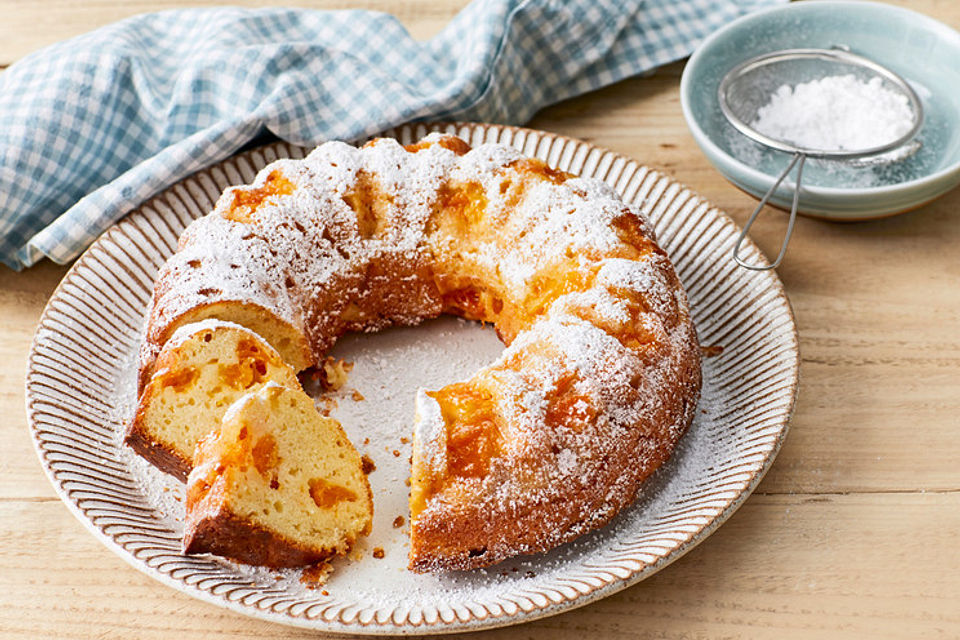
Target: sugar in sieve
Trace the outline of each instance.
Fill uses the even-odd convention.
[[[737,263],[748,269],[761,270],[776,268],[782,262],[794,227],[801,188],[804,163],[808,157],[841,161],[864,167],[894,162],[909,156],[919,148],[919,141],[911,142],[923,124],[923,109],[918,96],[903,78],[885,67],[865,57],[852,53],[843,46],[829,49],[788,49],[760,55],[738,65],[725,74],[719,85],[719,105],[724,115],[737,130],[756,142],[769,148],[792,154],[792,159],[760,201],[745,225],[734,247],[733,256]],[[797,140],[758,131],[756,127],[758,112],[769,104],[776,90],[785,85],[796,85],[842,75],[851,75],[859,81],[870,82],[876,77],[886,90],[901,94],[908,101],[910,115],[909,128],[895,138],[861,147],[818,148]],[[740,255],[740,249],[750,229],[769,199],[796,166],[796,173],[789,221],[779,253],[772,264],[763,266],[746,263]]]

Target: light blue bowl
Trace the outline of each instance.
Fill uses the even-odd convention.
[[[925,120],[917,139],[924,145],[913,157],[885,167],[858,169],[832,162],[808,160],[804,173],[799,210],[807,215],[838,220],[858,220],[882,217],[904,212],[937,198],[960,184],[960,34],[940,22],[906,9],[869,2],[824,0],[789,4],[742,17],[710,36],[689,59],[681,79],[681,102],[684,116],[696,142],[714,166],[733,184],[756,197],[763,196],[789,161],[791,155],[760,147],[735,130],[724,117],[718,104],[718,86],[725,73],[737,64],[756,55],[789,48],[827,48],[840,44],[895,71],[909,82],[922,100]],[[789,210],[794,187],[788,178],[769,200],[774,205]]]

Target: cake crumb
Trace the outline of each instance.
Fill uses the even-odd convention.
[[[359,402],[360,402],[366,399],[365,398],[359,390],[354,389],[351,396],[354,401]]]
[[[391,453],[395,456],[393,457],[400,457],[401,453],[399,450],[394,449]]]
[[[404,516],[400,515],[393,521],[393,526],[394,528],[398,528],[402,527],[405,523],[405,519]]]
[[[369,475],[371,473],[376,470],[376,466],[372,458],[368,454],[363,454],[361,458],[362,471],[365,475]]]
[[[406,437],[401,437],[399,441],[403,444],[407,444],[411,441]]]
[[[708,346],[702,346],[701,350],[703,357],[707,358],[719,356],[723,353],[724,349],[723,345],[710,345]]]
[[[364,445],[369,445],[370,443],[370,438],[368,437],[364,439],[363,444]]]
[[[324,596],[328,596],[330,595],[328,591],[324,589],[325,590],[321,590],[321,594]]]
[[[316,408],[322,415],[329,416],[332,411],[338,407],[337,399],[327,396],[323,396],[315,401]]]
[[[333,566],[328,562],[321,562],[317,564],[303,568],[300,580],[307,588],[314,589],[321,587],[326,583],[333,570]]]
[[[342,359],[336,359],[328,355],[322,364],[319,368],[320,374],[320,383],[324,390],[329,390],[336,391],[343,387],[347,380],[347,373],[353,368],[353,364]]]
[[[374,558],[378,559],[382,559],[385,555],[384,550],[380,547],[375,547],[372,554]]]

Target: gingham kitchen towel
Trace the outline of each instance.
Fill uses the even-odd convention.
[[[60,263],[71,260],[120,217],[177,180],[231,155],[252,139],[271,134],[296,144],[315,145],[327,139],[356,140],[411,120],[452,119],[522,124],[543,106],[597,88],[685,56],[711,31],[741,14],[782,0],[475,0],[439,34],[425,43],[412,39],[395,17],[376,12],[222,8],[180,10],[137,16],[31,54],[0,74],[0,260],[16,270],[47,256]]]

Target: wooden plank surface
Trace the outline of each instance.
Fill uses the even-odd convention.
[[[960,572],[960,550],[955,543],[955,533],[960,527],[960,494],[852,494],[848,495],[755,495],[710,538],[671,566],[642,583],[583,608],[521,626],[458,636],[507,640],[522,638],[704,638],[737,637],[779,639],[956,637],[960,619],[956,596],[960,591]],[[0,528],[0,544],[19,553],[3,555],[5,572],[0,573],[0,637],[167,638],[309,638],[317,634],[258,621],[203,603],[161,586],[108,552],[57,502],[0,502],[0,519],[20,525]],[[36,570],[36,558],[44,558],[44,570]]]
[[[801,338],[801,390],[789,437],[776,463],[746,505],[699,547],[653,578],[604,600],[566,614],[520,626],[476,634],[488,638],[881,638],[960,637],[960,549],[954,539],[960,527],[960,236],[960,190],[916,211],[887,220],[850,225],[801,219],[781,274],[795,310]],[[57,500],[33,453],[23,409],[24,365],[38,317],[66,268],[47,263],[18,274],[0,266],[0,412],[0,429],[0,638],[106,638],[307,637],[316,635],[249,619],[180,594],[135,571],[103,547]],[[584,139],[636,158],[684,182],[742,223],[755,203],[723,180],[698,151],[680,115],[678,85],[682,64],[677,63],[648,78],[629,80],[544,110],[528,125]],[[40,47],[134,13],[205,3],[95,0],[0,0],[0,65],[7,64]],[[324,7],[362,6],[396,13],[417,38],[431,37],[465,3],[456,1],[371,0],[366,2],[284,2],[289,5]],[[899,3],[960,28],[960,4],[952,0],[921,0]],[[777,247],[786,217],[775,212],[762,217],[751,235],[769,252]]]

